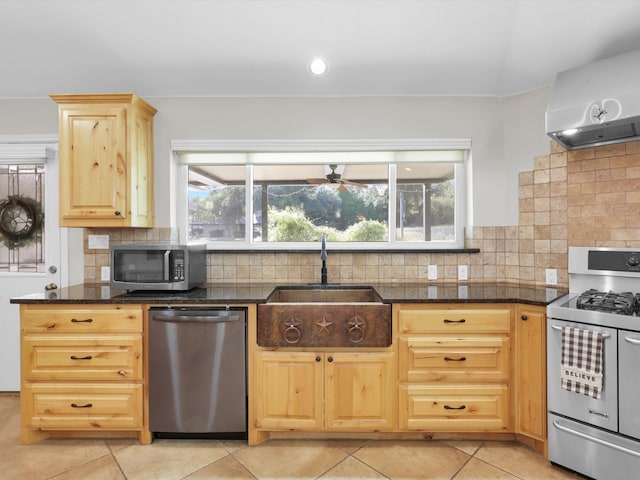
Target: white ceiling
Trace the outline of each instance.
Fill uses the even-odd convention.
[[[557,72],[617,54],[640,49],[640,0],[0,0],[0,98],[44,97],[51,93],[133,92],[145,97],[172,96],[331,96],[354,95],[477,95],[506,96],[550,85]],[[312,77],[306,70],[307,61],[316,54],[326,58],[330,67],[322,78]]]

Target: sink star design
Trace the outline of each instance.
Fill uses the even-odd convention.
[[[365,322],[359,319],[357,315],[353,317],[353,319],[349,321],[349,325],[353,326],[352,327],[352,329],[360,329],[365,326]]]
[[[325,332],[329,333],[328,327],[329,327],[334,324],[332,323],[334,322],[329,322],[327,321],[325,316],[323,316],[322,321],[320,321],[316,322],[316,325],[320,328],[319,333]]]

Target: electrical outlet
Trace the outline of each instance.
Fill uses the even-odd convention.
[[[458,280],[467,280],[468,278],[468,269],[467,265],[458,265]]]
[[[437,270],[437,265],[428,265],[428,279],[431,280],[437,280],[438,275]]]
[[[109,249],[109,235],[88,235],[88,249]]]
[[[557,285],[557,269],[546,269],[545,272],[545,283],[548,285]]]
[[[101,269],[101,281],[110,281],[110,267],[108,266],[102,266]]]

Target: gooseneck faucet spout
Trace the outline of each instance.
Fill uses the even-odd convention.
[[[323,233],[321,239],[321,252],[320,257],[322,261],[321,278],[321,284],[326,285],[327,283],[327,269],[326,262],[327,258],[326,243],[326,234]]]

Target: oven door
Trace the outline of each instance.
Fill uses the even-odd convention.
[[[552,318],[548,321],[547,334],[547,349],[548,411],[617,432],[618,424],[617,342],[618,338],[616,329],[560,320]],[[569,391],[562,388],[561,377],[562,330],[564,326],[593,330],[607,334],[604,343],[603,387],[600,400],[583,394]]]
[[[640,365],[640,333],[620,330],[618,335],[619,363],[619,394],[620,398],[619,403],[619,413],[620,433],[639,439],[640,439],[640,415],[638,415],[638,401],[640,398],[640,376],[637,371]]]

